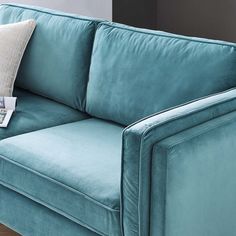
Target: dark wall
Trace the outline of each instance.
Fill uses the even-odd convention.
[[[148,28],[156,28],[157,24],[157,1],[155,0],[113,0],[113,21],[130,25],[139,27]]]
[[[183,34],[203,37],[219,39],[225,40],[232,41],[236,42],[236,0],[158,0],[157,13],[157,26],[159,29],[173,32]]]
[[[136,26],[162,30],[180,34],[202,37],[226,40],[236,42],[236,0],[145,0],[113,0],[113,20],[116,21]]]

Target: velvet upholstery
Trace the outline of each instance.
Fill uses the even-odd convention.
[[[236,226],[235,222],[236,216],[235,205],[236,207],[236,181],[235,177],[236,161],[235,157],[236,149],[236,113],[235,111],[214,119],[172,136],[156,144],[153,149],[152,157],[151,177],[152,181],[151,185],[150,220],[150,235],[154,236],[159,235],[178,236],[189,235],[193,236],[206,235],[212,235],[216,236],[231,235],[236,231]]]
[[[120,235],[120,191],[121,145],[123,128],[118,125],[94,119],[89,119],[77,122],[42,130],[26,134],[3,140],[0,144],[0,181],[10,188],[44,205],[82,225],[102,235],[116,236]]]
[[[166,229],[165,224],[166,215],[161,217],[161,212],[166,214],[164,202],[166,201],[165,178],[161,177],[166,170],[163,165],[158,167],[154,163],[153,170],[159,169],[160,173],[156,172],[152,174],[153,153],[153,146],[158,144],[161,140],[175,135],[180,132],[225,115],[236,110],[236,89],[219,94],[210,96],[196,101],[149,117],[128,127],[123,134],[122,169],[121,199],[122,203],[121,211],[122,215],[122,229],[125,235],[133,235],[138,236],[148,235],[155,236],[157,232],[161,235],[166,235],[162,229]],[[206,152],[202,152],[202,148],[195,149],[195,144],[193,144],[193,156],[189,155],[188,158],[191,159],[195,157],[194,151],[199,152],[198,155],[208,155],[211,159],[207,161],[207,165],[211,164],[220,169],[221,164],[217,160],[218,156],[214,159],[215,153],[218,149],[212,150],[212,144],[217,145],[225,151],[230,145],[225,143],[234,136],[235,130],[231,129],[231,133],[228,140],[224,136],[219,139],[218,135],[222,134],[223,130],[217,130],[218,134],[208,139],[211,146],[205,145]],[[216,201],[222,200],[222,206],[217,207],[217,211],[222,207],[226,207],[228,210],[228,205],[225,206],[224,193],[223,191]],[[204,198],[201,198],[202,202],[196,202],[194,197],[193,202],[195,207],[190,214],[192,217],[196,209],[197,212],[198,204],[204,204]],[[150,200],[159,202],[157,196],[158,194],[162,200],[162,205],[157,203],[153,205],[157,206],[150,212],[151,206]],[[173,225],[170,236],[182,235],[172,233],[179,229],[174,226],[184,226],[178,224],[183,218],[180,217],[180,221]],[[233,147],[224,154],[227,159],[232,160],[232,153],[234,149]],[[180,228],[178,232],[189,232],[188,226],[183,229]],[[179,215],[174,211],[168,210],[168,214]],[[153,196],[149,195],[152,191],[160,193]],[[218,183],[216,178],[213,188],[217,188]],[[153,221],[152,215],[155,210],[155,219],[159,221]],[[200,227],[199,231],[206,229],[208,226]],[[218,227],[216,219],[212,226]],[[176,186],[181,192],[181,184]],[[231,176],[225,173],[224,179]],[[227,232],[227,225],[222,229]],[[196,170],[202,166],[195,165]],[[185,199],[188,205],[191,200]],[[214,212],[208,212],[207,216],[211,215]],[[156,180],[151,179],[155,174]],[[152,223],[151,232],[149,226]],[[158,229],[154,230],[154,224]],[[159,194],[164,195],[165,199]],[[201,130],[204,136],[204,130]],[[209,124],[207,127],[212,128]],[[157,189],[154,191],[152,187]],[[154,183],[155,187],[151,184]]]
[[[15,92],[19,103],[8,129],[0,129],[0,222],[27,236],[180,236],[223,236],[234,235],[236,230],[235,222],[236,218],[235,207],[236,182],[234,177],[236,168],[235,154],[236,150],[236,89],[225,90],[234,86],[236,82],[236,57],[235,44],[218,41],[185,37],[162,32],[140,29],[113,23],[102,23],[97,27],[98,21],[34,7],[5,4],[0,7],[0,24],[33,18],[37,21],[38,27],[24,56],[17,81],[18,88]]]
[[[236,85],[236,49],[235,44],[211,40],[193,38],[175,35],[163,32],[144,30],[113,23],[101,23],[96,33],[90,72],[90,77],[88,85],[86,109],[91,115],[108,120],[112,120],[121,124],[128,125],[144,117],[171,107],[214,93],[226,90]]]
[[[10,189],[0,185],[0,222],[4,224],[13,229],[19,233],[24,236],[99,236],[99,235],[89,230],[59,214],[40,204],[35,202],[24,196]]]
[[[37,130],[67,123],[81,120],[85,119],[89,117],[88,115],[79,111],[62,104],[55,102],[44,97],[39,96],[26,91],[21,89],[15,89],[14,96],[18,97],[16,112],[14,113],[12,118],[7,129],[3,128],[0,128],[0,140],[6,138],[17,135]]]
[[[36,19],[37,27],[25,53],[20,69],[17,80],[17,85],[22,88],[68,105],[74,108],[84,109],[85,98],[91,54],[95,30],[97,22],[92,19],[40,8],[27,6],[5,4],[0,6],[0,24],[12,23],[29,19]]]

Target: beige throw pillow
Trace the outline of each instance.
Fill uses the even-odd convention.
[[[29,20],[16,23],[12,24],[0,25],[0,96],[12,96],[14,84],[19,66],[25,50],[28,43],[35,28],[36,24],[34,20]]]

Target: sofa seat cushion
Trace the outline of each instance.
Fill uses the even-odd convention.
[[[16,112],[14,113],[12,118],[9,124],[8,128],[0,128],[0,140],[13,136],[37,130],[54,126],[72,122],[84,119],[89,117],[84,113],[80,112],[67,106],[53,101],[34,94],[21,89],[15,89],[14,96],[18,96],[17,107]]]
[[[121,161],[121,144],[123,127],[110,123],[96,119],[89,119],[72,123],[38,131],[6,139],[0,142],[0,183],[5,186],[43,205],[88,228],[101,235],[117,236],[120,235],[120,187]]]

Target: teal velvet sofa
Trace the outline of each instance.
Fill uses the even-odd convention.
[[[0,8],[0,25],[34,18],[38,25],[24,55],[19,71],[14,92],[18,99],[17,109],[7,129],[0,129],[0,223],[4,224],[25,236],[216,236],[232,236],[236,234],[236,98],[236,45],[232,43],[181,36],[164,32],[140,29],[119,24],[35,7],[10,4],[2,4]]]

